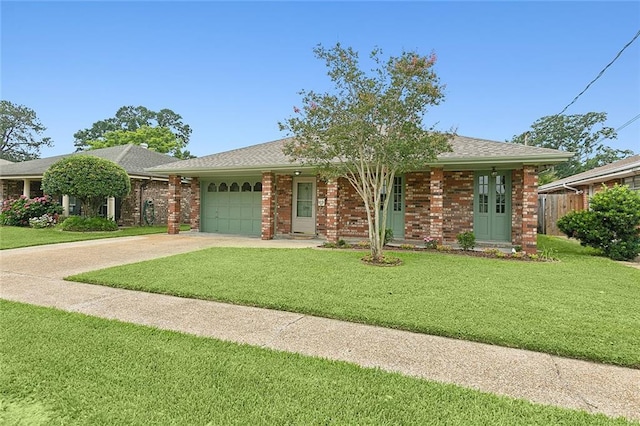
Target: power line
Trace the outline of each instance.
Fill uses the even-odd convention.
[[[617,54],[599,73],[571,102],[566,106],[565,105],[564,109],[559,113],[555,115],[558,116],[562,114],[572,105],[577,101],[579,97],[587,91],[592,84],[596,82],[613,63],[620,57],[624,50],[628,48],[640,35],[640,30],[635,35]]]
[[[615,130],[616,132],[621,130],[623,129],[634,122],[635,121],[640,118],[640,113],[633,118],[628,121],[619,127]]]

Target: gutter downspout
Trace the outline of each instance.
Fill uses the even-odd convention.
[[[579,190],[575,188],[569,186],[565,183],[562,184],[563,188],[571,190],[575,192],[575,194],[581,194],[584,192],[581,190]]]

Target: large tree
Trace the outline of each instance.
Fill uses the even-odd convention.
[[[169,129],[165,127],[155,127],[143,126],[133,131],[125,130],[107,131],[102,139],[94,140],[87,142],[89,149],[98,149],[121,145],[133,144],[138,145],[146,144],[149,149],[160,153],[171,154],[179,158],[191,158],[189,151],[180,149],[180,144],[174,133]]]
[[[130,179],[126,171],[120,166],[109,160],[87,155],[72,155],[61,160],[50,166],[43,176],[42,181],[42,189],[46,194],[55,195],[69,195],[78,198],[81,202],[83,214],[90,217],[97,217],[100,207],[104,204],[106,197],[125,197],[130,191]]]
[[[52,146],[52,140],[48,137],[43,137],[42,134],[46,129],[37,117],[35,111],[27,107],[15,104],[5,100],[0,100],[0,132],[2,135],[2,139],[0,147],[0,158],[12,161],[24,161],[39,158],[40,154],[40,149],[44,146]]]
[[[530,130],[514,136],[510,142],[548,148],[557,149],[577,153],[572,159],[541,175],[541,183],[569,176],[633,155],[633,151],[612,149],[602,143],[607,139],[614,139],[618,136],[613,128],[604,126],[607,116],[604,112],[589,112],[585,114],[545,116],[535,121],[532,125]]]
[[[294,160],[316,167],[321,174],[329,178],[345,177],[364,202],[369,228],[372,262],[384,262],[383,247],[389,198],[383,194],[392,187],[394,177],[404,172],[423,169],[440,153],[450,149],[448,142],[452,138],[452,133],[442,133],[423,125],[424,116],[430,106],[439,104],[444,98],[443,87],[433,69],[436,59],[435,54],[424,56],[412,51],[404,51],[397,57],[382,58],[382,52],[378,49],[372,51],[369,57],[374,67],[369,72],[360,68],[358,53],[351,48],[344,48],[338,44],[330,49],[319,46],[313,50],[317,58],[325,61],[334,90],[327,93],[317,93],[313,91],[301,91],[302,101],[300,108],[294,107],[295,115],[280,123],[280,128],[295,137],[286,145],[285,152]]]
[[[78,151],[90,148],[92,142],[105,140],[108,133],[118,131],[127,131],[134,132],[143,127],[162,128],[168,128],[175,136],[175,148],[168,152],[170,154],[179,158],[190,158],[188,151],[184,151],[188,143],[192,131],[189,125],[184,124],[180,115],[169,109],[162,109],[159,111],[153,111],[143,106],[122,106],[116,113],[114,117],[95,122],[90,128],[80,130],[74,134],[75,141],[74,144]]]

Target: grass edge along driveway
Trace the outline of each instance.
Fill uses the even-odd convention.
[[[550,424],[619,425],[632,424],[621,418],[617,419],[503,397],[450,385],[427,381],[345,363],[199,337],[56,310],[0,300],[0,362],[4,368],[0,380],[0,424],[359,424],[394,424],[507,425],[518,424],[545,425]]]
[[[541,237],[541,245],[556,249],[561,261],[552,263],[511,261],[422,252],[396,252],[404,261],[403,267],[377,268],[359,263],[362,252],[303,249],[269,249],[215,248],[71,276],[70,280],[130,289],[276,309],[302,313],[530,350],[640,369],[640,271],[591,254],[579,245],[556,238]]]

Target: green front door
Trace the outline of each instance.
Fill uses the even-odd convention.
[[[213,181],[204,181],[202,187],[201,200],[201,231],[206,232],[246,235],[260,235],[261,229],[261,207],[262,185],[260,176],[239,178],[217,179]]]
[[[484,172],[476,172],[474,190],[475,195],[474,200],[474,232],[475,236],[478,241],[488,241],[507,242],[511,241],[511,180],[509,171],[503,171],[499,172],[494,176],[488,171]]]
[[[386,228],[392,229],[394,238],[400,239],[404,238],[404,227],[405,223],[404,216],[404,183],[402,177],[395,177],[393,183],[393,187],[390,192],[391,200],[390,198],[387,214],[387,224]]]

